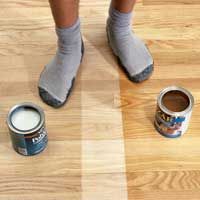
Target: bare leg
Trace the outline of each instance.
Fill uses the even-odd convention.
[[[53,16],[57,27],[59,28],[63,28],[68,27],[74,24],[78,17],[79,1],[77,0],[49,0]]]
[[[113,8],[114,8],[119,11],[123,13],[128,13],[132,11],[134,6],[136,2],[136,0],[112,0],[112,4]]]
[[[58,38],[58,46],[56,54],[53,58],[45,67],[40,77],[39,82],[39,94],[43,101],[49,105],[57,108],[62,106],[67,101],[68,97],[71,92],[75,78],[79,68],[82,59],[83,53],[83,43],[81,38],[80,25],[80,21],[78,15],[78,8],[79,0],[50,0],[51,7],[56,26],[56,31]]]
[[[137,0],[112,0],[109,12],[109,17],[107,21],[107,34],[110,45],[114,53],[117,57],[122,67],[126,73],[129,79],[134,82],[141,82],[149,78],[153,70],[153,60],[151,55],[149,51],[146,47],[143,41],[138,38],[132,30],[132,21],[131,23],[132,15],[132,11],[135,4]]]

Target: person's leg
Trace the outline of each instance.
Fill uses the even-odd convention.
[[[77,0],[49,0],[52,12],[56,26],[56,27],[60,28],[64,28],[72,26],[76,21],[78,19],[79,5],[79,1]]]
[[[136,0],[112,0],[111,5],[111,6],[117,10],[122,13],[129,13],[133,11],[134,6],[136,2]]]
[[[50,0],[50,3],[52,11],[56,26],[56,31],[58,38],[58,48],[56,54],[49,64],[46,65],[43,71],[40,76],[38,88],[39,88],[39,93],[43,101],[49,105],[56,107],[61,107],[66,101],[71,91],[73,84],[75,78],[82,59],[83,53],[83,44],[81,36],[80,27],[80,23],[78,15],[78,0]]]
[[[149,51],[142,40],[139,39],[132,30],[131,22],[132,18],[132,11],[135,4],[136,0],[112,0],[109,11],[109,17],[107,21],[107,34],[109,43],[114,53],[117,57],[120,64],[123,68],[127,75],[130,80],[134,82],[140,82],[145,80],[149,78],[153,70],[153,60],[151,55]]]

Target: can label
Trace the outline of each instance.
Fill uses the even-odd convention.
[[[23,155],[34,155],[42,151],[46,146],[48,141],[47,134],[45,127],[43,126],[36,132],[29,134],[17,134],[11,131],[11,137],[14,149],[19,153]]]
[[[155,125],[157,129],[161,134],[166,136],[169,137],[176,137],[180,136],[184,134],[188,127],[188,122],[190,117],[190,113],[188,116],[171,116],[162,111],[158,105],[156,112],[155,121]]]

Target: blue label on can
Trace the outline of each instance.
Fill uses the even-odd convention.
[[[25,135],[24,140],[25,138],[26,147],[28,154],[28,155],[32,155],[36,154],[40,152],[45,148],[47,141],[47,135],[44,127],[42,127],[37,133],[30,135]]]
[[[23,155],[33,155],[37,154],[43,150],[46,146],[48,141],[48,139],[45,127],[43,126],[42,128],[33,133],[29,134],[21,134],[15,133],[11,131],[11,137],[14,149],[19,153]]]
[[[165,113],[159,108],[157,108],[157,110],[155,118],[155,125],[157,130],[163,135],[169,137],[173,137],[171,138],[177,137],[181,135],[182,135],[183,131],[183,126],[186,119],[184,116],[171,116]]]

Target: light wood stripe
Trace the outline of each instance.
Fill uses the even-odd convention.
[[[93,58],[86,53],[87,60],[83,62],[84,68],[82,72],[82,83],[81,87],[82,95],[81,99],[82,105],[82,200],[91,200],[96,199],[107,200],[111,199],[122,200],[127,200],[128,198],[127,194],[126,175],[125,159],[123,134],[121,110],[119,108],[119,102],[114,99],[119,97],[120,93],[118,72],[117,69],[110,64],[107,59],[112,59],[112,56],[106,59],[101,55],[101,51],[93,47],[92,43],[85,36],[85,41],[87,45],[86,48],[91,49],[97,60],[101,60],[101,65],[97,65],[93,63]],[[98,129],[95,127],[101,127]]]

